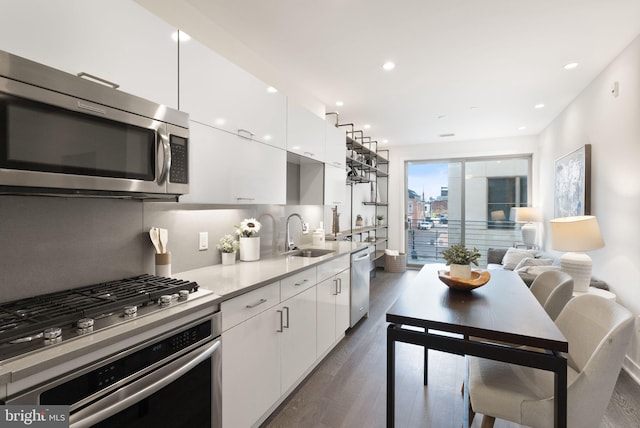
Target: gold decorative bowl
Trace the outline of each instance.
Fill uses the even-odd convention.
[[[446,270],[438,270],[438,276],[441,281],[451,288],[456,290],[467,291],[480,287],[488,282],[490,278],[490,274],[488,271],[478,270],[471,270],[471,279],[464,279],[450,276],[450,272]]]

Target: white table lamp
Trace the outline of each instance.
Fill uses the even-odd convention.
[[[534,222],[536,223],[541,221],[541,214],[538,208],[530,207],[520,207],[511,209],[516,211],[515,218],[515,222],[520,223],[526,223],[521,226],[522,239],[524,244],[531,247],[536,244],[537,226]]]
[[[605,245],[595,216],[574,216],[554,219],[550,221],[551,245],[554,250],[567,251],[560,259],[561,269],[571,275],[574,281],[574,291],[581,292],[587,292],[591,281],[592,261],[590,257],[583,252],[601,248]]]

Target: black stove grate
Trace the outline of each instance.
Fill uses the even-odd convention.
[[[49,327],[60,327],[75,322],[81,318],[88,317],[97,319],[121,310],[126,306],[131,305],[141,306],[156,302],[161,295],[173,295],[184,289],[193,292],[198,290],[197,283],[183,280],[147,275],[141,275],[135,277],[102,283],[93,285],[0,304],[0,344],[36,334]]]

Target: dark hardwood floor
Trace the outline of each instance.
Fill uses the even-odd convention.
[[[262,427],[349,427],[384,427],[386,422],[386,327],[385,312],[419,271],[408,270],[405,274],[389,273],[379,270],[371,283],[370,311],[369,318],[362,320],[282,405],[272,414]],[[460,389],[464,375],[464,358],[430,350],[429,363],[429,387],[422,386],[422,347],[399,343],[396,349],[396,377],[397,391],[396,427],[462,427],[463,404]],[[601,427],[612,428],[640,427],[640,387],[622,370]],[[496,419],[495,428],[512,428],[520,425]],[[477,415],[472,426],[480,428],[481,417]]]

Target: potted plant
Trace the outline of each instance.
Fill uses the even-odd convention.
[[[228,234],[220,238],[217,248],[221,252],[222,264],[227,265],[234,264],[236,259],[236,253],[239,248],[239,242],[232,235]]]
[[[451,246],[442,253],[447,265],[450,265],[450,276],[465,279],[471,279],[471,264],[478,266],[478,260],[481,256],[480,252],[474,246],[473,250],[467,249],[463,243],[459,243]]]
[[[248,218],[250,219],[245,219],[241,222],[240,226],[236,226],[236,233],[239,237],[240,255],[240,260],[247,261],[252,261],[259,260],[260,256],[260,238],[258,235],[261,228],[261,223],[254,218]]]
[[[358,227],[362,227],[363,225],[363,217],[359,214],[356,215],[356,219],[355,226]]]
[[[384,223],[384,215],[380,214],[378,214],[377,216],[376,214],[377,224],[379,225],[383,225]]]

